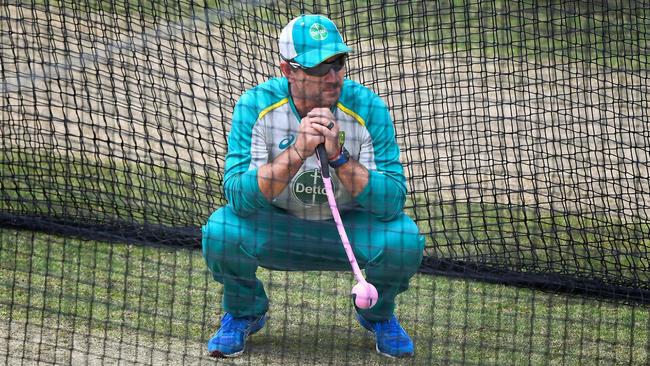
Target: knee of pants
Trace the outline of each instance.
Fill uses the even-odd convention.
[[[240,233],[241,229],[228,206],[224,206],[213,213],[202,228],[202,245],[203,255],[211,270],[214,264],[221,262],[239,251],[240,239],[241,235]]]
[[[412,276],[420,266],[423,254],[425,240],[419,233],[419,229],[410,217],[403,214],[393,222],[391,226],[386,232],[383,258],[384,264],[388,270],[408,276]]]

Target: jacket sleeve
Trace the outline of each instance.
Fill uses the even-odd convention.
[[[264,139],[264,135],[255,124],[258,117],[258,109],[253,95],[245,93],[237,103],[233,114],[231,130],[228,137],[228,152],[226,158],[226,163],[224,179],[224,191],[226,198],[237,215],[247,216],[253,213],[259,208],[270,205],[259,189],[257,177],[257,169],[267,161],[268,155]]]
[[[400,151],[396,140],[393,122],[386,105],[379,97],[375,96],[372,101],[366,123],[366,127],[370,135],[373,150],[376,169],[369,170],[369,181],[365,188],[356,198],[359,204],[383,220],[391,220],[402,212],[406,196],[406,181],[400,159]]]

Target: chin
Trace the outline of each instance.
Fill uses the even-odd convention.
[[[340,94],[337,90],[337,92],[327,93],[322,97],[322,101],[324,105],[329,106],[327,107],[334,105],[338,100],[340,96]]]
[[[321,107],[330,108],[337,104],[338,99],[328,99],[330,98],[321,101]]]

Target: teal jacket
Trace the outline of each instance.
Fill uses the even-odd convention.
[[[290,95],[287,78],[274,78],[251,89],[242,95],[235,107],[228,142],[224,187],[226,197],[236,213],[243,216],[249,215],[259,208],[273,205],[307,220],[325,220],[331,218],[316,156],[309,157],[282,193],[271,202],[267,201],[260,191],[257,179],[257,171],[259,167],[271,161],[294,143],[297,135],[300,119]],[[390,220],[402,212],[406,193],[406,184],[392,120],[386,105],[379,96],[359,83],[345,79],[338,103],[331,109],[342,131],[340,137],[352,158],[364,165],[369,171],[369,182],[363,191],[354,198],[345,190],[335,173],[332,177],[337,203],[342,212],[360,206],[367,209],[381,219]]]

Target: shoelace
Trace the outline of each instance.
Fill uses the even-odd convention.
[[[227,327],[228,333],[243,332],[249,328],[251,324],[256,318],[252,317],[248,318],[237,318],[229,316],[222,320],[223,322],[223,326]]]
[[[398,322],[393,319],[390,319],[385,321],[380,322],[378,328],[382,329],[382,330],[387,336],[387,340],[393,341],[397,341],[403,339],[404,337],[402,329],[398,323]]]

